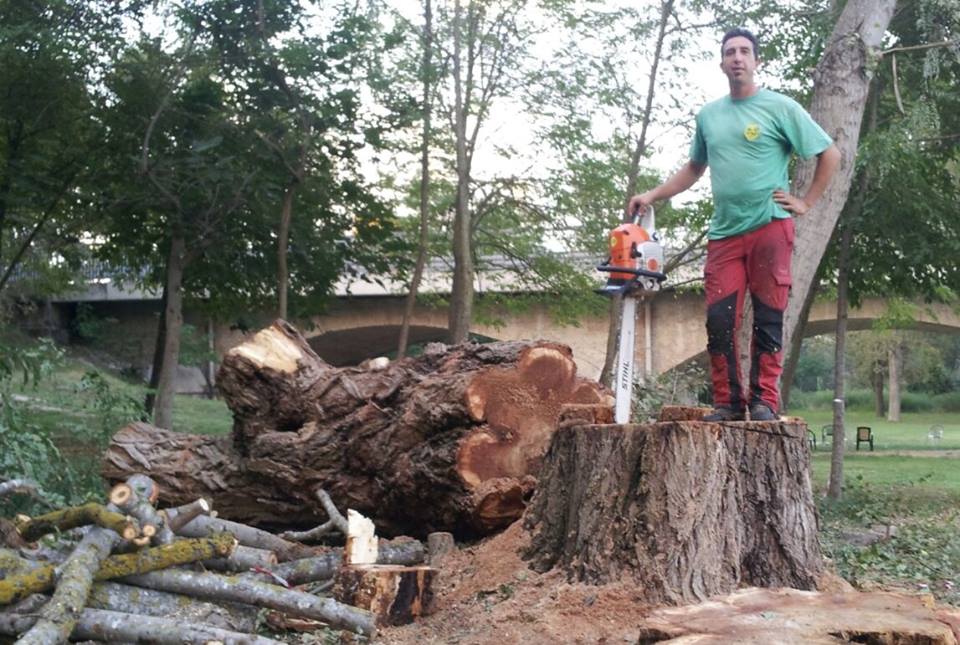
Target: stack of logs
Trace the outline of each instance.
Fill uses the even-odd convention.
[[[253,634],[259,609],[267,610],[267,624],[276,629],[314,629],[325,627],[373,637],[379,625],[406,623],[428,609],[433,568],[419,565],[427,558],[423,543],[404,537],[379,544],[376,565],[350,565],[342,549],[311,547],[297,540],[314,539],[333,530],[346,533],[347,523],[322,489],[315,492],[330,518],[324,525],[305,533],[279,535],[217,517],[204,499],[158,512],[154,505],[160,493],[153,479],[136,474],[110,491],[108,505],[91,503],[34,517],[19,516],[12,522],[0,520],[8,548],[0,548],[0,635],[20,635],[19,644],[59,643],[71,639],[123,642],[185,643],[236,642],[263,644],[280,642]],[[36,541],[46,537],[54,546],[37,546]],[[75,535],[71,552],[63,546]]]

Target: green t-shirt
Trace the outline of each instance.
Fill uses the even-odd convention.
[[[710,167],[715,210],[708,232],[708,239],[721,239],[753,230],[777,218],[790,218],[790,214],[774,202],[773,193],[777,188],[789,192],[788,163],[793,152],[806,159],[823,152],[833,141],[799,104],[787,96],[762,88],[756,94],[744,99],[732,99],[729,95],[704,106],[696,117],[696,132],[690,148],[690,160]]]

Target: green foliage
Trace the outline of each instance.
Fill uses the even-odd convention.
[[[21,380],[24,386],[33,388],[54,369],[62,354],[49,342],[27,343],[21,340],[0,335],[0,480],[19,478],[31,479],[39,484],[43,495],[52,503],[63,501],[64,495],[72,489],[71,474],[60,467],[62,458],[49,433],[27,421],[22,412],[22,403],[14,397],[11,386],[14,380]]]
[[[114,386],[99,371],[89,371],[84,374],[77,387],[77,392],[84,404],[84,408],[90,412],[95,420],[95,426],[85,426],[94,431],[88,438],[92,440],[98,452],[105,448],[110,438],[118,429],[131,422],[143,418],[145,414],[142,397],[136,397]],[[80,437],[84,438],[85,433],[81,432]]]
[[[707,372],[704,366],[695,362],[689,362],[661,375],[648,384],[635,382],[631,407],[631,417],[634,421],[639,422],[655,419],[661,408],[666,405],[694,404],[709,394],[709,381]]]
[[[821,541],[825,552],[837,568],[838,573],[856,586],[907,587],[912,590],[930,592],[943,602],[960,605],[960,583],[956,576],[960,568],[960,514],[955,510],[939,511],[917,504],[917,499],[929,485],[932,475],[927,475],[887,488],[872,485],[861,474],[845,482],[844,497],[839,503],[822,498],[820,508],[823,525]],[[848,537],[866,530],[874,531],[876,541],[866,547],[850,542]]]

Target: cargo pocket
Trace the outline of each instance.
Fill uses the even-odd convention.
[[[780,287],[790,287],[792,284],[792,277],[789,265],[787,266],[779,266],[774,272],[774,277],[776,284]]]

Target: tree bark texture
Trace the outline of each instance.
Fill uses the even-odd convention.
[[[332,594],[341,602],[366,609],[374,614],[379,626],[408,624],[429,612],[433,599],[432,582],[437,570],[427,566],[414,566],[363,564],[345,566],[338,571]]]
[[[234,632],[202,624],[192,624],[156,617],[93,609],[85,609],[80,614],[77,622],[69,636],[74,640],[89,640],[113,643],[150,643],[166,645],[229,643],[236,645],[283,645],[280,641],[254,635]],[[0,615],[0,634],[16,635],[29,629],[38,620],[35,616],[11,614]]]
[[[676,604],[698,601],[712,595],[730,592],[742,584],[812,589],[823,565],[817,537],[817,517],[811,489],[805,424],[797,421],[716,423],[697,421],[673,421],[641,425],[564,425],[555,433],[537,489],[523,522],[533,535],[525,556],[537,572],[560,567],[572,581],[602,584],[617,580],[634,581],[645,602]]]
[[[455,163],[457,182],[452,237],[452,248],[454,259],[452,287],[449,306],[448,337],[451,344],[463,343],[468,340],[472,317],[474,290],[474,268],[472,242],[472,217],[469,200],[472,179],[471,172],[472,151],[468,136],[468,120],[471,108],[473,85],[473,42],[468,39],[467,45],[468,49],[467,60],[464,62],[463,35],[467,23],[473,19],[473,5],[468,3],[466,19],[460,0],[455,0],[453,32],[454,42],[452,60],[454,91],[454,127]],[[474,116],[479,124],[482,119],[482,113]]]
[[[555,343],[522,341],[452,346],[430,345],[421,356],[391,363],[386,369],[332,368],[317,357],[297,331],[281,320],[226,354],[219,375],[220,388],[234,416],[233,439],[174,434],[133,423],[114,437],[105,457],[104,476],[119,480],[134,472],[145,472],[158,482],[166,504],[183,504],[199,497],[209,498],[224,517],[250,523],[316,524],[327,516],[313,491],[323,488],[338,508],[351,508],[377,521],[379,531],[422,536],[439,529],[462,534],[485,534],[507,525],[520,516],[564,404],[612,404],[609,394],[594,382],[578,378],[570,349]]]
[[[860,132],[871,79],[883,38],[897,4],[896,0],[850,0],[845,6],[834,28],[814,75],[814,92],[809,112],[834,140],[841,154],[840,167],[818,203],[810,212],[796,220],[796,237],[793,256],[792,291],[785,314],[783,348],[793,348],[792,337],[801,326],[800,314],[827,245],[847,198],[853,175]],[[794,194],[804,195],[813,178],[815,164],[811,161],[801,164],[794,181]]]
[[[430,166],[431,124],[433,101],[431,86],[431,79],[434,73],[432,61],[433,47],[433,27],[432,0],[424,0],[424,23],[422,43],[421,73],[422,91],[422,126],[420,146],[419,222],[417,255],[408,293],[405,299],[404,310],[398,342],[397,358],[405,358],[409,337],[410,325],[427,258],[429,240],[430,190]]]
[[[831,451],[831,465],[827,497],[838,501],[842,496],[843,480],[843,461],[845,449],[845,407],[846,339],[848,320],[848,297],[850,246],[853,232],[852,227],[848,224],[841,233],[838,267],[837,319],[835,337],[834,404],[833,429]]]
[[[887,420],[893,422],[899,422],[901,419],[901,389],[902,353],[902,348],[899,343],[888,349],[889,391],[887,415]]]
[[[179,362],[181,333],[183,322],[183,279],[186,266],[186,241],[181,234],[176,234],[172,237],[168,260],[166,282],[166,293],[167,297],[164,314],[164,349],[155,402],[154,421],[158,427],[172,429],[173,401],[175,394],[175,376]]]

